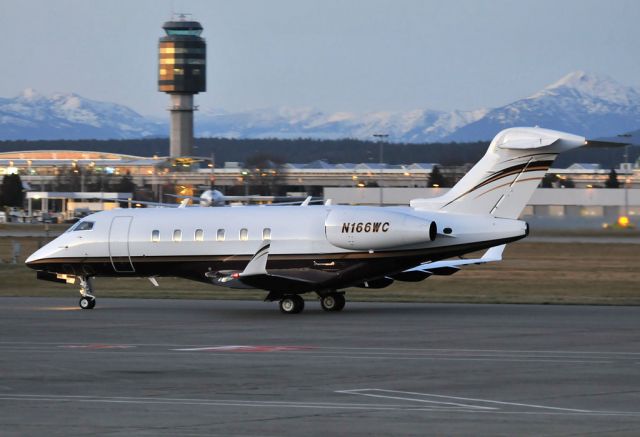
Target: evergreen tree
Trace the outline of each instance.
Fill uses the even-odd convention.
[[[571,178],[567,177],[567,178],[562,180],[561,185],[562,188],[575,188],[575,184],[573,180]]]
[[[550,173],[546,173],[541,181],[539,185],[540,188],[553,188],[554,181],[555,183],[557,179],[557,177],[556,176]]]
[[[20,176],[17,174],[4,175],[2,183],[1,203],[6,206],[22,207],[25,196]]]
[[[245,177],[245,183],[247,183],[251,192],[248,194],[269,195],[280,195],[281,183],[283,179],[282,165],[284,161],[280,157],[266,153],[255,153],[248,157],[245,163],[246,168],[248,173]]]
[[[612,168],[610,172],[607,180],[605,183],[605,187],[608,188],[619,188],[620,186],[620,182],[618,181],[617,172]]]
[[[428,181],[428,187],[445,187],[446,185],[446,180],[440,171],[438,166],[434,166],[430,174]]]
[[[135,183],[132,177],[128,171],[126,175],[122,176],[120,180],[116,186],[116,191],[120,193],[134,193],[136,189]]]

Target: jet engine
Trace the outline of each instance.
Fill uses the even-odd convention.
[[[377,208],[365,208],[359,209],[354,208],[344,209],[335,209],[330,212],[325,221],[325,231],[327,240],[335,246],[346,249],[359,250],[380,250],[426,243],[435,240],[437,233],[437,226],[435,222],[427,219],[395,211],[381,211]]]

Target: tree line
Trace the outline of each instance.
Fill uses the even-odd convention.
[[[196,138],[194,155],[205,157],[215,156],[215,161],[219,166],[228,161],[243,162],[253,155],[269,155],[289,163],[305,163],[323,159],[331,163],[378,163],[380,144],[376,142],[351,139],[329,140],[305,139],[250,139]],[[421,144],[399,143],[385,143],[384,148],[384,162],[391,164],[407,164],[416,162],[437,163],[443,166],[457,166],[476,162],[484,155],[489,143],[481,141],[469,143],[431,143]],[[167,138],[149,138],[145,139],[113,140],[84,140],[0,141],[0,151],[45,150],[76,150],[108,152],[141,156],[167,156],[169,152],[169,142]],[[598,163],[603,168],[614,168],[624,161],[624,148],[611,148],[609,149],[577,149],[564,153],[558,157],[554,167],[566,167],[574,163]],[[640,154],[639,147],[630,147],[630,159],[633,163]]]

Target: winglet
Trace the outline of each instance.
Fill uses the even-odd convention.
[[[185,199],[181,201],[180,206],[179,204],[178,208],[183,208],[187,207],[191,199],[189,198],[185,198]]]
[[[308,196],[301,204],[300,206],[308,206],[310,203],[312,199],[312,196]]]
[[[267,274],[266,265],[269,253],[270,245],[270,240],[265,240],[258,250],[256,252],[248,264],[240,275],[241,277],[244,276],[258,275]]]

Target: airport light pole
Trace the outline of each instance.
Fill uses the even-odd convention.
[[[390,136],[387,134],[380,133],[372,135],[379,141],[379,162],[380,166],[379,173],[379,179],[378,183],[379,187],[379,205],[382,206],[384,202],[383,193],[382,181],[383,177],[383,163],[384,141]]]
[[[628,174],[625,174],[624,194],[625,200],[625,215],[628,219],[629,217],[628,193],[628,186],[629,178]],[[628,143],[625,147],[625,152],[624,156],[625,164],[629,164],[629,145]]]
[[[629,214],[628,197],[628,183],[630,178],[625,174],[624,183],[624,199],[625,203],[624,208],[624,215],[628,223]],[[625,164],[629,164],[629,149],[630,143],[625,144],[624,161]],[[621,134],[617,137],[627,137],[625,138],[631,137],[631,134]],[[624,172],[626,173],[626,168]],[[633,175],[633,169],[632,172]]]

